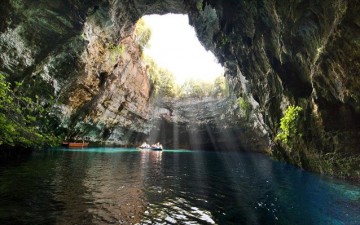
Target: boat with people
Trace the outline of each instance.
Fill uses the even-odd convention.
[[[156,151],[162,151],[163,150],[163,146],[158,142],[157,143],[152,145],[151,148],[151,150]]]
[[[150,144],[149,144],[145,142],[144,142],[139,146],[136,148],[143,149],[151,149],[151,148]]]
[[[163,149],[162,148],[152,147],[151,150],[156,151],[162,151]]]
[[[136,148],[140,149],[144,149],[148,150],[161,151],[163,150],[163,146],[158,142],[155,144],[151,145],[145,142],[144,142],[139,146]]]

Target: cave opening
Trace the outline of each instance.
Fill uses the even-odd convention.
[[[224,70],[212,52],[205,49],[198,39],[195,30],[189,23],[188,15],[182,14],[171,14],[159,15],[155,14],[144,16],[136,22],[135,30],[136,36],[143,49],[142,57],[147,65],[149,78],[155,90],[153,94],[154,109],[152,115],[151,128],[147,142],[154,143],[159,142],[168,148],[177,149],[181,148],[192,149],[216,149],[235,141],[237,135],[221,129],[226,124],[217,118],[224,115],[224,109],[228,108],[229,87],[224,74]]]
[[[144,48],[144,55],[151,58],[161,67],[171,72],[175,78],[175,82],[181,85],[190,80],[212,81],[224,74],[224,68],[218,61],[212,52],[205,49],[197,38],[194,27],[190,25],[188,15],[184,14],[164,14],[166,15],[151,14],[143,17],[139,20],[143,20],[145,24],[151,31],[150,39]]]

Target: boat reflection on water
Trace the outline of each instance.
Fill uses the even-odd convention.
[[[162,151],[151,151],[150,153],[151,157],[151,161],[155,163],[161,163],[162,159]]]
[[[148,166],[149,161],[153,164],[161,164],[162,156],[163,152],[161,151],[153,151],[146,149],[141,149],[141,164],[143,167],[141,168],[144,168],[144,166],[148,167],[149,165]]]

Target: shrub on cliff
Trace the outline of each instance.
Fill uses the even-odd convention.
[[[300,112],[302,111],[302,108],[298,106],[290,105],[285,111],[285,115],[281,118],[280,123],[280,127],[281,131],[277,134],[276,139],[277,140],[285,144],[288,144],[290,138],[296,136],[298,133],[297,127],[300,116]]]
[[[239,97],[238,100],[238,104],[240,111],[240,115],[247,120],[249,120],[251,111],[252,110],[252,106],[248,99],[248,98],[245,94],[243,97]]]
[[[17,82],[14,91],[11,87],[11,84],[5,80],[5,76],[0,73],[0,146],[6,147],[39,148],[56,144],[60,140],[50,131],[52,119],[49,107],[45,107],[40,101],[37,95],[34,100],[25,96],[17,90],[21,89],[21,83]]]
[[[135,30],[136,40],[141,47],[142,48],[148,47],[150,38],[151,38],[152,32],[150,28],[145,22],[143,19],[139,19],[136,24],[135,26]]]

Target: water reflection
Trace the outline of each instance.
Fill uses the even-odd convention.
[[[62,216],[57,218],[56,224],[68,224],[70,220],[73,224],[91,224],[134,223],[139,220],[139,217],[144,210],[146,198],[143,192],[141,167],[135,162],[139,160],[137,154],[106,154],[99,152],[89,154],[85,152],[76,151],[74,152],[64,152],[64,157],[60,158],[55,169],[55,174],[53,183],[57,190],[54,193],[54,199],[62,202],[63,206],[63,212]]]
[[[162,153],[164,152],[160,151],[150,151],[151,157],[151,159],[152,163],[157,164],[160,166],[161,165],[162,157]]]
[[[259,154],[208,152],[170,151],[157,151],[126,149],[92,149],[77,151],[63,149],[37,154],[22,164],[12,165],[0,165],[0,224],[138,224],[346,224],[360,224],[360,187],[354,186],[328,178],[324,179],[320,177],[285,164],[273,161],[265,156]]]
[[[117,223],[133,223],[139,220],[139,216],[143,210],[146,200],[143,192],[142,183],[141,168],[133,163],[137,161],[138,155],[133,154],[119,156],[117,155],[110,158],[105,155],[98,157],[92,166],[87,170],[87,174],[83,182],[85,187],[87,188],[87,194],[93,201],[88,210],[93,216],[92,224]]]

